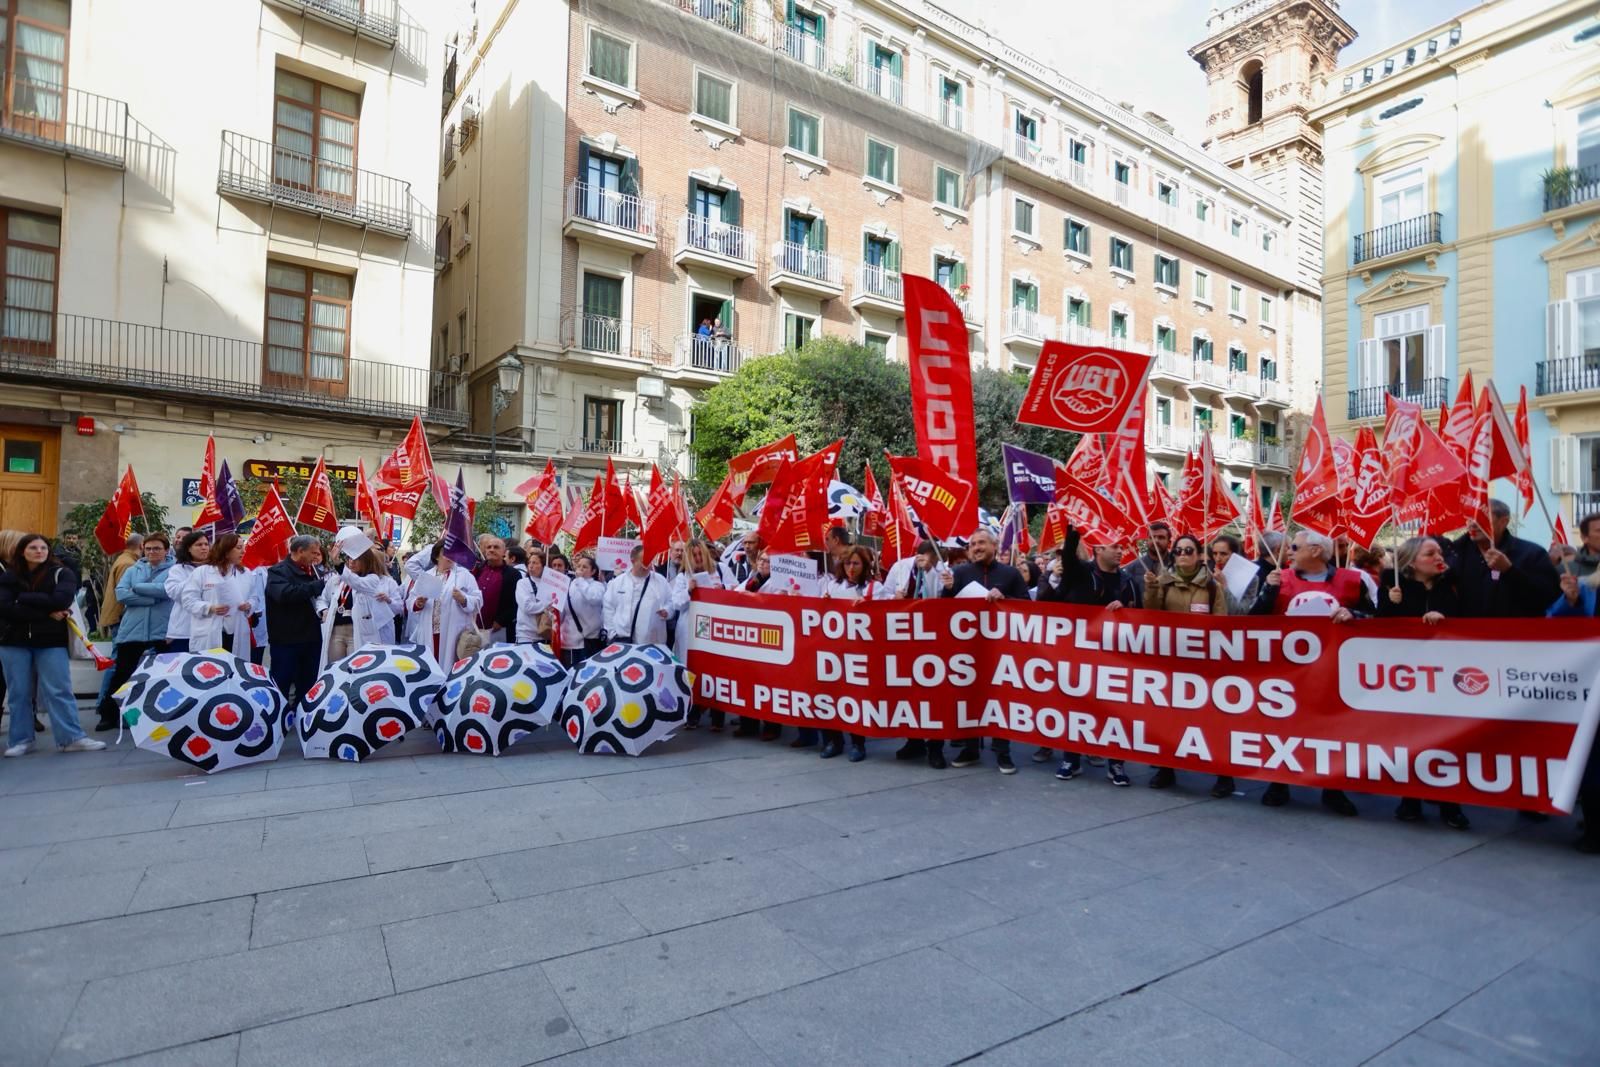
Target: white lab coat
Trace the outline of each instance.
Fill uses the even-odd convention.
[[[514,637],[516,643],[538,643],[540,639],[537,630],[537,618],[540,613],[551,607],[554,596],[552,588],[548,584],[544,584],[522,572],[517,581],[515,592],[517,611]]]
[[[476,616],[482,606],[483,598],[475,578],[467,568],[455,564],[447,575],[439,574],[436,568],[425,572],[445,583],[437,606],[425,606],[423,616],[427,620],[424,638],[418,642],[436,650],[436,659],[447,672],[455,661],[457,644],[461,634],[468,629],[476,627]],[[457,589],[462,593],[466,602],[464,606],[457,604],[453,595]],[[436,647],[432,642],[432,637],[436,634],[439,639]]]
[[[169,614],[169,622],[166,635],[169,640],[188,642],[192,629],[192,617],[182,605],[181,598],[184,590],[197,567],[190,564],[176,564],[168,570],[164,582],[164,588],[173,607]]]
[[[573,576],[561,606],[561,643],[563,649],[572,650],[580,649],[583,642],[597,637],[604,621],[606,585],[595,579]]]
[[[658,612],[670,611],[671,589],[665,578],[652,570],[642,579],[634,577],[630,569],[614,577],[608,584],[604,600],[606,628],[613,641],[640,644],[665,644],[667,639],[666,621]],[[637,604],[637,625],[633,625]]]
[[[195,568],[181,590],[175,613],[180,610],[189,616],[189,652],[201,652],[220,647],[228,649],[233,655],[246,659],[251,655],[251,630],[249,615],[265,610],[261,588],[252,574],[240,568],[227,577],[215,566],[207,564]],[[229,602],[230,612],[221,616],[210,613],[213,606],[224,602],[220,597],[224,583],[231,581],[242,588],[250,612],[241,612],[235,603]]]
[[[685,660],[689,635],[691,592],[693,588],[723,589],[722,579],[716,573],[680,571],[672,583],[671,592],[670,611],[678,613],[673,645],[680,660]]]
[[[914,599],[938,599],[943,595],[942,575],[947,568],[941,563],[936,563],[930,571],[915,570],[915,556],[897,561],[891,568],[875,599],[899,599],[911,583],[914,572],[921,583],[920,596]]]
[[[252,630],[253,643],[255,648],[265,649],[268,645],[267,618],[265,603],[265,589],[267,574],[267,567],[255,567],[251,572],[253,578],[252,595],[253,599],[262,605],[262,609],[255,613],[256,623]]]
[[[353,628],[350,653],[371,645],[395,644],[395,620],[403,606],[399,585],[386,573],[375,575],[357,575],[347,566],[344,570],[331,572],[326,576],[324,590],[318,606],[323,615],[322,626],[322,652],[319,670],[326,668],[332,633],[337,615],[336,606],[344,588],[351,590],[351,605],[349,611]],[[387,603],[376,598],[384,593],[390,598]]]
[[[878,599],[882,599],[883,583],[876,581],[871,581],[861,588],[842,580],[824,580],[822,596],[826,598],[854,601]]]

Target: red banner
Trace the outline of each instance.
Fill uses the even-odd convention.
[[[1593,652],[1600,627],[1594,620],[1523,620],[1511,631],[1500,620],[1453,620],[1434,628],[1413,620],[1372,620],[1343,625],[1306,617],[1219,618],[1026,602],[916,601],[838,602],[698,589],[693,594],[688,664],[696,676],[696,703],[770,721],[885,737],[992,737],[1210,774],[1519,809],[1570,812],[1600,709]]]
[[[903,276],[913,415],[919,456],[938,465],[956,480],[975,487],[979,481],[968,334],[962,314],[947,291],[931,279],[912,275]],[[966,537],[978,526],[978,502],[974,493],[964,503],[955,534]]]
[[[553,461],[547,460],[547,464],[542,474],[517,487],[518,495],[524,495],[530,517],[525,529],[528,535],[543,544],[553,543],[563,521],[560,491]]]
[[[1031,378],[1029,388],[1016,422],[1084,433],[1117,433],[1131,404],[1143,392],[1153,358],[1135,353],[1073,345],[1046,339]]]
[[[269,487],[244,546],[242,563],[247,569],[274,565],[288,556],[288,546],[296,531],[278,492],[277,483],[273,482]]]
[[[784,437],[731,458],[728,462],[728,476],[725,482],[735,505],[741,504],[750,486],[771,481],[785,460],[792,462],[798,461],[797,441],[795,434],[791,433]]]

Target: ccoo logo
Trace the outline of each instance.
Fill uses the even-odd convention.
[[[1454,674],[1452,681],[1457,690],[1466,695],[1476,696],[1484,693],[1489,689],[1491,682],[1489,675],[1484,671],[1476,667],[1469,666],[1458,669]]]
[[[1104,353],[1092,352],[1080,356],[1065,368],[1058,378],[1051,397],[1053,405],[1064,418],[1081,420],[1099,417],[1111,410],[1119,401],[1123,388],[1124,370],[1118,363]]]

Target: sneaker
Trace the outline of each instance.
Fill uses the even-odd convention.
[[[843,746],[838,743],[831,742],[824,745],[819,755],[823,759],[830,759],[843,754]]]
[[[958,769],[977,765],[980,761],[980,752],[976,745],[968,747],[963,747],[949,762],[950,767]]]
[[[1149,788],[1156,789],[1164,789],[1172,787],[1176,780],[1175,771],[1169,768],[1158,768],[1148,783]]]
[[[1233,778],[1229,776],[1218,776],[1210,792],[1213,798],[1222,799],[1232,796],[1235,789],[1235,783]]]
[[[1068,781],[1076,777],[1080,772],[1080,768],[1078,762],[1070,760],[1062,760],[1054,776],[1059,780]]]
[[[1009,754],[1004,753],[997,756],[997,763],[999,772],[1004,775],[1009,775],[1017,773],[1017,769],[1012,760]]]
[[[1261,802],[1264,806],[1275,807],[1281,807],[1287,804],[1290,798],[1289,786],[1282,783],[1270,783],[1262,796]]]
[[[866,758],[864,747],[856,746],[852,746],[849,751],[847,758],[849,762],[860,762]]]
[[[897,761],[907,761],[921,758],[926,754],[927,748],[925,740],[911,739],[895,752],[894,757]]]
[[[106,742],[83,736],[59,747],[64,752],[96,751],[106,749]]]
[[[5,758],[14,758],[24,756],[31,752],[34,747],[34,743],[31,739],[8,747],[4,753]]]
[[[1358,815],[1358,809],[1341,790],[1324,789],[1322,793],[1321,800],[1321,805],[1342,816],[1351,817]]]
[[[1412,822],[1423,820],[1423,809],[1421,800],[1414,798],[1405,798],[1400,801],[1393,816],[1399,821]]]
[[[1032,754],[1030,758],[1032,763],[1043,763],[1049,761],[1053,756],[1052,750],[1045,748],[1037,748]]]
[[[927,761],[930,768],[941,770],[946,769],[947,765],[947,761],[941,750],[936,750],[930,749],[927,757]]]
[[[1127,787],[1131,785],[1131,780],[1125,772],[1123,761],[1112,760],[1106,762],[1107,778],[1116,787]]]
[[[1459,804],[1449,803],[1440,804],[1441,817],[1445,826],[1455,830],[1464,831],[1470,829],[1470,822]]]

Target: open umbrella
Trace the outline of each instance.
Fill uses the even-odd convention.
[[[210,773],[240,765],[277,759],[283,742],[282,717],[286,701],[263,667],[221,652],[197,653],[185,652],[148,656],[116,695],[122,710],[122,720],[137,746],[162,753]]]
[[[439,699],[442,716],[434,728],[442,750],[498,755],[539,727],[550,724],[560,708],[568,683],[568,673],[546,645],[514,644],[489,646],[454,665]]]
[[[572,676],[560,711],[559,727],[581,752],[639,755],[652,744],[668,739],[685,720],[693,690],[693,674],[676,661],[665,646],[611,644],[579,666]]]
[[[369,646],[329,666],[306,693],[296,719],[304,757],[360,761],[388,743],[401,739],[407,731],[430,725],[437,718],[436,700],[445,683],[445,673],[421,644]]]
[[[846,483],[836,480],[830,483],[828,491],[828,512],[830,519],[844,520],[859,517],[870,509],[870,503],[865,496]]]

